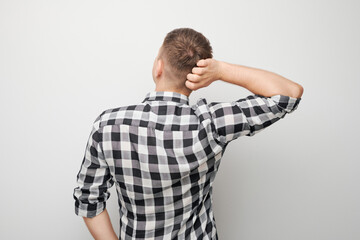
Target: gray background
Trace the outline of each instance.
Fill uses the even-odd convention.
[[[214,211],[220,239],[267,240],[317,240],[360,239],[359,146],[359,108],[360,22],[358,1],[133,1],[8,1],[0,0],[0,93],[1,115],[0,121],[1,139],[1,190],[0,239],[92,239],[83,221],[74,212],[73,190],[93,121],[104,109],[138,103],[142,101],[146,93],[155,89],[151,74],[152,63],[166,33],[177,27],[191,27],[208,37],[214,49],[214,58],[225,61],[264,69],[275,72],[301,84],[305,89],[299,109],[254,137],[242,137],[229,144],[222,161],[214,186]],[[233,101],[251,93],[237,86],[218,81],[206,88],[193,92],[190,97],[190,105],[203,96],[209,101]],[[119,219],[115,191],[112,187],[107,207],[117,234]]]

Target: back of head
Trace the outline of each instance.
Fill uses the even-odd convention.
[[[173,30],[167,34],[162,45],[162,50],[160,56],[164,61],[168,63],[170,72],[168,73],[179,81],[174,82],[176,88],[184,88],[187,74],[191,72],[193,67],[195,67],[197,62],[201,59],[212,58],[212,48],[208,39],[202,34],[190,28],[178,28]]]

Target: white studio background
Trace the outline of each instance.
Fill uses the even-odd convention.
[[[146,93],[155,89],[151,74],[153,61],[166,33],[177,27],[190,27],[204,34],[210,41],[214,50],[214,58],[225,61],[272,71],[301,84],[305,91],[298,109],[258,135],[240,138],[230,143],[224,155],[214,186],[214,212],[220,239],[265,240],[360,240],[360,178],[359,135],[360,101],[358,92],[360,88],[360,1],[309,1],[265,1],[100,1],[0,0],[0,39],[1,169],[0,180],[2,184],[1,195],[0,239],[92,239],[81,217],[75,215],[72,195],[88,137],[95,117],[105,109],[138,103],[144,99]],[[194,104],[197,98],[204,97],[209,101],[233,101],[251,93],[237,86],[219,81],[190,95],[190,104]],[[120,228],[116,195],[114,186],[107,207],[117,234]]]

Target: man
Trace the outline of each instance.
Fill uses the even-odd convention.
[[[212,58],[212,49],[209,42],[201,33],[189,28],[178,28],[167,34],[154,62],[152,74],[157,88],[147,94],[142,103],[105,110],[95,119],[77,179],[78,186],[74,189],[75,213],[83,218],[93,237],[100,240],[133,239],[218,239],[216,224],[212,208],[212,186],[222,157],[228,143],[241,136],[252,136],[280,119],[297,108],[303,92],[302,86],[277,74],[267,71],[219,61]],[[189,106],[189,96],[192,91],[209,85],[218,79],[250,90],[254,94],[231,102],[208,102],[203,98],[199,98],[195,105]],[[115,184],[117,189],[120,217],[120,234],[119,239],[113,230],[106,207],[106,201],[111,194],[107,190]]]

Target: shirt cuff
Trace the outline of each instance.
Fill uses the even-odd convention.
[[[106,206],[106,202],[100,202],[92,204],[86,204],[76,200],[75,203],[75,214],[79,216],[91,218],[96,216],[98,215],[105,210]]]
[[[287,113],[290,113],[297,109],[298,106],[300,101],[301,101],[301,98],[296,98],[288,96],[282,95],[275,95],[271,97],[272,100],[277,103],[278,107],[280,108]]]

